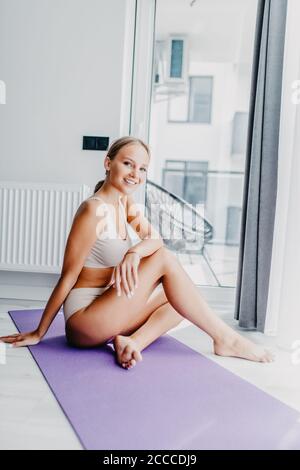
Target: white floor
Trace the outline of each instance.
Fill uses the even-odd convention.
[[[193,253],[185,253],[175,252],[176,255],[179,261],[185,268],[193,281],[196,285],[209,286],[236,287],[236,285],[238,262],[238,253],[239,249],[237,246],[206,244],[203,254]]]
[[[82,449],[80,443],[27,348],[16,348],[0,349],[0,449]],[[222,358],[212,355],[211,341],[209,337],[185,319],[180,325],[169,333],[193,349],[200,352],[227,369],[248,381],[290,406],[300,411],[300,365],[293,365],[290,353],[283,351],[276,347],[276,338],[265,338],[261,333],[251,332],[243,333],[255,342],[269,346],[276,353],[276,361],[271,364],[258,364],[243,360],[231,358]],[[16,332],[15,327],[7,313],[8,310],[42,308],[46,305],[42,302],[0,299],[0,336]],[[219,310],[219,314],[227,323],[236,328],[231,312]]]

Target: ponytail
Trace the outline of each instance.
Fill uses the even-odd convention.
[[[94,194],[101,188],[105,181],[106,180],[100,180],[96,185],[94,189]]]

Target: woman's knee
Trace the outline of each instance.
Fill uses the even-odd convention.
[[[145,267],[145,273],[147,273],[147,277],[150,273],[155,273],[155,276],[160,276],[156,279],[160,279],[170,268],[173,264],[173,259],[175,259],[174,255],[164,246],[163,246],[147,257],[142,258],[140,265],[140,269],[144,270]]]
[[[170,250],[170,249],[163,245],[158,251],[158,255],[162,264],[164,272],[168,272],[170,268],[172,269],[177,261],[177,259],[175,253]]]
[[[163,264],[169,263],[171,261],[176,260],[176,257],[174,253],[164,245],[161,247],[153,253],[150,257],[154,257],[156,258]]]

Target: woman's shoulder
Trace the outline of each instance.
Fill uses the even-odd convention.
[[[99,197],[94,196],[90,196],[90,197],[84,200],[81,205],[82,205],[82,207],[87,209],[92,208],[98,207],[101,203],[101,205],[105,205],[105,201],[104,201]]]
[[[99,204],[103,204],[103,202],[95,199],[93,198],[88,198],[83,201],[82,201],[77,210],[75,216],[75,218],[81,215],[91,216],[96,216],[97,214],[97,208]]]
[[[94,203],[97,202],[104,203],[103,199],[100,196],[94,195],[90,196],[83,202],[90,202]]]

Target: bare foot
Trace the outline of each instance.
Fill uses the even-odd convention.
[[[274,362],[274,355],[269,351],[255,344],[249,340],[238,334],[231,337],[224,340],[220,342],[214,342],[214,351],[216,355],[237,357],[257,362]]]
[[[137,362],[142,361],[142,356],[140,351],[135,341],[129,337],[120,335],[116,335],[113,342],[117,357],[118,362],[123,368],[129,369],[135,366]]]

